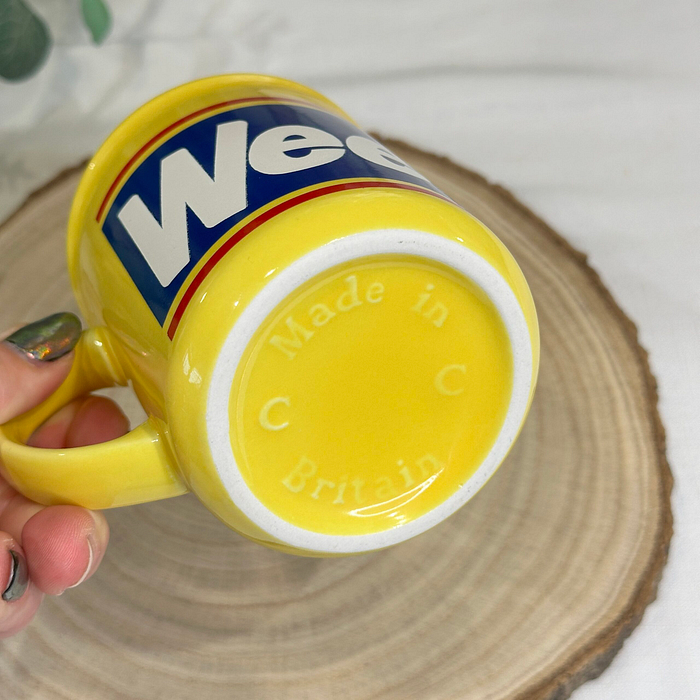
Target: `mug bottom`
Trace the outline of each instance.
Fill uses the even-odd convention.
[[[440,522],[472,497],[498,467],[516,437],[528,406],[532,373],[532,354],[526,321],[513,292],[493,267],[465,246],[421,231],[383,230],[352,235],[325,245],[300,259],[272,279],[241,314],[223,346],[212,377],[207,414],[208,439],[217,470],[233,501],[252,521],[284,545],[324,553],[350,553],[378,549],[412,537]]]

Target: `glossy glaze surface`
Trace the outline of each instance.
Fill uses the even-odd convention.
[[[234,454],[250,488],[275,514],[300,527],[330,534],[364,534],[403,525],[439,505],[473,474],[492,446],[504,421],[512,387],[512,358],[507,332],[491,301],[472,283],[439,264],[394,256],[345,264],[300,288],[263,323],[244,354],[231,390],[230,409]]]
[[[464,246],[488,263],[512,290],[529,330],[529,361],[532,368],[530,400],[535,383],[540,352],[534,304],[521,271],[507,250],[488,230],[462,210],[422,185],[408,188],[388,171],[380,183],[361,178],[353,188],[345,181],[325,180],[322,194],[314,184],[283,195],[235,223],[192,265],[162,325],[102,230],[104,213],[119,194],[119,186],[165,141],[186,128],[183,120],[222,103],[246,99],[277,101],[297,100],[347,120],[345,113],[317,93],[288,81],[260,76],[221,76],[182,86],[145,105],[114,132],[89,165],[77,193],[69,222],[68,257],[72,283],[86,322],[98,330],[79,344],[76,366],[64,389],[38,410],[2,429],[2,454],[13,482],[27,495],[43,502],[70,502],[100,508],[171,496],[193,489],[208,508],[229,525],[252,539],[300,553],[320,553],[287,544],[245,515],[223,483],[212,454],[206,419],[208,391],[221,347],[242,312],[265,286],[301,257],[343,237],[382,228],[421,230]],[[150,417],[148,422],[117,442],[42,455],[20,444],[39,420],[80,391],[129,381]],[[482,323],[491,330],[491,346],[482,353],[481,361],[496,350],[499,379],[488,391],[483,385],[474,395],[490,397],[483,421],[495,429],[508,383],[503,341],[498,339],[498,318]],[[327,534],[347,535],[354,531],[320,511],[310,519],[290,505],[276,507],[288,520],[322,530],[328,520]],[[362,351],[380,359],[377,371],[390,366],[389,356],[379,354],[401,323],[399,313],[386,316],[385,342],[379,336]],[[452,485],[466,477],[491,437],[461,443],[465,456]],[[405,267],[396,280],[397,287],[437,285],[435,275],[448,282],[444,272],[413,269],[411,282]],[[366,438],[367,451],[384,429],[391,435],[395,426],[380,409]],[[468,284],[452,281],[455,304],[464,312],[479,295],[466,291]],[[344,366],[340,335],[323,346],[324,362]],[[316,411],[304,416],[307,432],[323,448]],[[331,399],[331,382],[327,376],[315,397],[316,407]],[[276,450],[256,445],[255,464],[274,458]],[[466,337],[454,334],[440,346],[467,349]],[[175,328],[172,324],[175,305],[181,303],[187,289],[192,291]],[[427,501],[413,514],[408,510],[393,519],[395,525],[432,506]],[[363,397],[344,392],[348,406],[360,406]],[[263,391],[253,375],[250,393],[260,401]],[[39,467],[53,459],[57,467],[47,478]],[[421,368],[421,382],[429,374],[435,387],[434,366]],[[344,474],[338,462],[333,483],[339,488]],[[456,373],[441,377],[449,393]],[[385,390],[395,392],[399,375],[395,373]],[[307,381],[305,370],[292,379],[300,386]],[[343,418],[335,416],[332,427],[338,436]],[[395,453],[392,458],[416,461],[419,457]],[[449,441],[446,433],[439,438],[445,451]],[[368,526],[375,531],[387,527],[387,522]],[[418,478],[408,471],[403,484]],[[255,486],[265,495],[264,479]],[[94,478],[98,470],[110,478]],[[363,432],[360,420],[353,429]],[[444,496],[435,488],[436,501]]]

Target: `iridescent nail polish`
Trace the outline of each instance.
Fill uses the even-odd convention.
[[[42,361],[52,361],[64,356],[74,348],[80,336],[82,328],[79,318],[68,311],[51,315],[20,328],[4,340],[30,358]]]
[[[29,584],[28,569],[24,556],[14,550],[10,550],[9,553],[12,559],[12,563],[10,575],[7,587],[2,594],[2,599],[7,602],[17,600],[23,596]]]

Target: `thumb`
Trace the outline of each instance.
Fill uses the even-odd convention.
[[[80,337],[81,321],[73,314],[65,312],[52,315],[14,331],[0,342],[0,425],[32,408],[41,402],[57,389],[69,373],[72,362],[71,352]]]

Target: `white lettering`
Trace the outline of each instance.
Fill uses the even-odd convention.
[[[258,135],[251,144],[249,152],[249,162],[252,168],[261,173],[271,175],[285,174],[315,167],[332,162],[342,157],[345,152],[342,142],[334,136],[320,129],[298,125],[286,125],[272,128]],[[302,150],[309,150],[306,154],[294,156],[292,152]]]
[[[160,223],[153,216],[139,195],[130,196],[117,215],[162,286],[167,287],[190,261],[187,215],[188,207],[208,229],[247,208],[246,165],[248,123],[241,120],[217,125],[214,159],[214,177],[210,176],[188,150],[183,148],[163,158],[160,165]],[[386,148],[371,138],[355,135],[348,137],[345,144],[335,136],[319,128],[297,125],[284,125],[271,128],[258,135],[250,145],[247,160],[251,167],[262,174],[280,175],[322,166],[342,158],[347,149],[366,161],[425,180],[425,178]],[[366,299],[372,304],[381,301],[383,290],[376,284]]]
[[[168,286],[190,260],[187,225],[187,206],[209,228],[245,209],[247,205],[246,168],[247,121],[235,121],[219,124],[217,128],[213,180],[206,172],[188,150],[181,149],[165,157],[161,163],[161,224],[156,220],[138,195],[131,196],[117,216],[146,260],[162,286]]]
[[[360,157],[366,160],[381,166],[393,169],[413,176],[425,180],[427,179],[395,155],[388,149],[379,143],[370,138],[357,135],[353,135],[347,138],[346,142],[347,148]]]

